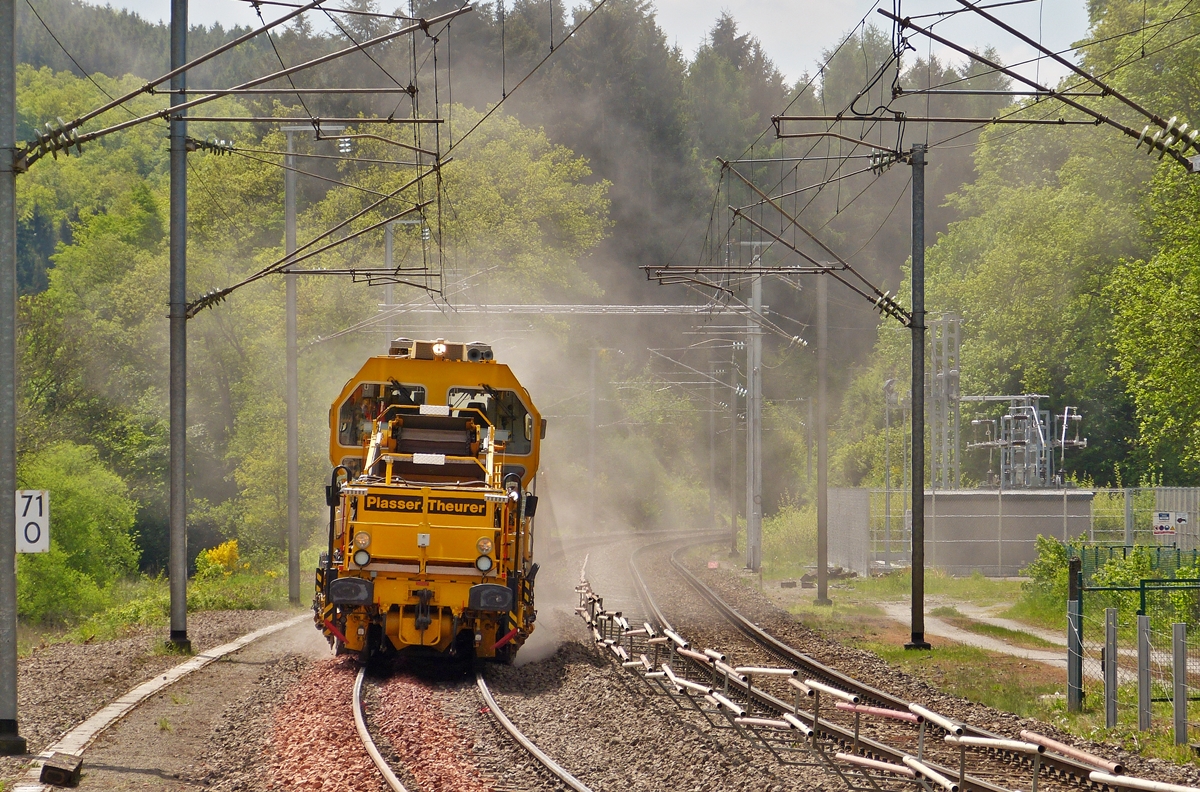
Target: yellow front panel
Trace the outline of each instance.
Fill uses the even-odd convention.
[[[495,541],[494,505],[487,502],[482,495],[466,492],[440,492],[426,488],[420,489],[388,487],[372,490],[359,498],[358,519],[353,522],[350,532],[351,539],[360,532],[366,532],[371,537],[368,549],[374,561],[385,563],[389,561],[412,562],[423,560],[432,565],[445,564],[471,566],[465,573],[475,575],[474,564],[479,555],[478,542],[485,538]],[[421,546],[421,534],[428,534],[428,545]]]

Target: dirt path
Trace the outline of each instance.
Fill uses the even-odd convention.
[[[925,619],[925,631],[927,635],[945,637],[960,643],[999,653],[1006,654],[1064,669],[1066,668],[1066,651],[1029,649],[1015,646],[999,640],[958,628],[938,618],[926,614]],[[911,626],[911,610],[908,603],[900,602],[883,602],[878,604],[890,618],[907,626]],[[1030,631],[1023,625],[1012,629]]]
[[[264,710],[263,691],[274,687],[275,677],[285,678],[298,660],[307,661],[328,656],[328,646],[310,623],[303,622],[265,638],[193,674],[153,696],[105,734],[84,754],[84,777],[80,789],[119,792],[205,789],[261,789],[243,775],[262,763],[259,719]]]

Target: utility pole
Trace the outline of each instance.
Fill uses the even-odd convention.
[[[710,362],[709,369],[709,388],[710,392],[709,423],[709,522],[710,529],[715,530],[717,526],[716,509],[716,436],[717,386],[716,376],[720,371],[715,362]]]
[[[26,740],[19,735],[17,715],[17,638],[15,489],[16,485],[16,386],[16,229],[15,188],[16,184],[15,37],[15,0],[0,0],[0,755],[17,755],[26,753]]]
[[[731,351],[729,375],[730,397],[730,422],[729,426],[730,438],[729,496],[731,555],[738,555],[738,501],[736,487],[738,478],[737,473],[738,448],[737,371],[736,362],[737,346],[736,341],[731,343]]]
[[[814,416],[813,409],[813,400],[811,396],[806,399],[807,414],[806,429],[806,483],[811,483],[812,475],[812,445]]]
[[[904,646],[908,649],[927,650],[931,648],[924,636],[924,435],[925,425],[924,382],[925,376],[924,345],[925,341],[924,272],[924,186],[926,145],[913,143],[911,155],[912,178],[911,287],[912,294],[911,403],[912,439],[911,473],[912,545],[911,641]]]
[[[884,386],[885,408],[885,520],[884,533],[885,537],[884,552],[885,568],[890,570],[891,566],[891,480],[890,457],[890,412],[895,395],[894,389],[895,379],[888,379]]]
[[[596,435],[597,413],[597,358],[600,351],[593,347],[589,352],[589,412],[588,435],[588,465],[589,519],[596,523],[596,503],[595,492],[597,487],[596,474],[596,447],[597,439]]]
[[[754,277],[752,281],[751,315],[748,319],[747,370],[747,468],[746,472],[747,488],[747,568],[756,571],[760,571],[762,550],[761,437],[762,405],[762,330],[759,323],[762,313],[762,277]],[[759,255],[757,248],[752,262],[756,268],[759,264]]]
[[[289,601],[293,605],[300,604],[299,535],[298,425],[298,358],[297,335],[297,275],[289,271],[285,274],[286,290],[286,390],[287,478],[288,578]],[[290,256],[296,252],[296,178],[293,134],[296,128],[285,128],[287,147],[285,177],[285,253]]]
[[[827,388],[828,316],[828,278],[822,275],[817,278],[818,321],[817,368],[817,470],[817,556],[816,560],[817,590],[815,605],[832,605],[828,595],[828,505]]]
[[[191,651],[187,634],[187,574],[186,487],[186,379],[187,325],[186,262],[187,240],[186,121],[173,115],[170,122],[170,225],[169,345],[170,349],[169,396],[170,457],[169,462],[169,528],[170,644],[183,651]],[[186,45],[188,25],[188,0],[171,0],[171,66],[173,70],[187,64]],[[186,72],[181,72],[170,79],[170,106],[185,103]]]
[[[394,298],[393,283],[389,279],[384,285],[384,297],[385,311],[389,314],[384,324],[387,344],[389,348],[394,338],[394,326],[393,322]],[[393,223],[387,223],[385,227],[385,268],[390,271],[394,269],[393,230]]]

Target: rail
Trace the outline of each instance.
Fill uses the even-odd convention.
[[[476,684],[490,711],[514,740],[559,780],[575,792],[591,792],[591,790],[545,753],[516,727],[499,706],[492,695],[481,673],[476,673]]]
[[[845,747],[856,745],[868,751],[875,757],[887,757],[888,763],[902,766],[906,753],[887,744],[858,735],[826,720],[821,720],[766,692],[734,676],[728,676],[730,689],[736,688],[741,695],[767,709],[792,715],[800,720],[818,736],[823,736]],[[673,627],[652,596],[635,562],[638,553],[649,548],[670,544],[671,540],[641,546],[630,556],[629,566],[639,598],[665,631]],[[966,776],[964,788],[984,792],[1011,792],[1005,788],[980,779]],[[818,669],[833,672],[837,679],[837,684],[843,684],[842,678],[853,684],[852,679],[820,664],[810,658],[805,659],[814,666],[805,666],[810,674],[817,675]],[[929,767],[938,772],[956,774],[949,769],[929,762]],[[772,648],[791,649],[773,638],[774,643],[761,644]],[[862,686],[885,697],[888,704],[901,701],[868,687]],[[744,619],[756,634],[767,634]],[[681,549],[704,542],[700,540],[684,543]],[[872,695],[863,697],[881,700]]]
[[[575,792],[591,792],[591,790],[540,749],[513,724],[496,702],[481,674],[476,674],[476,681],[480,692],[490,710],[512,739],[529,753],[553,775]],[[379,751],[367,727],[361,697],[366,671],[365,665],[358,670],[353,690],[353,709],[356,731],[373,763],[392,792],[409,792]],[[626,533],[588,537],[568,543],[574,548],[598,545],[637,537]],[[690,532],[674,531],[652,532],[661,536],[671,536],[673,542],[682,535],[693,536]],[[558,549],[558,555],[564,554],[565,546]]]
[[[353,711],[356,730],[368,754],[392,792],[409,792],[392,770],[390,766],[379,752],[369,731],[366,724],[362,705],[361,696],[366,670],[364,666],[359,669],[355,682],[353,692]]]

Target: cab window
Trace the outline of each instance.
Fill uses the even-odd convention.
[[[391,405],[424,405],[426,398],[426,389],[423,385],[405,384],[392,381],[383,383],[364,383],[355,389],[339,409],[339,444],[345,446],[359,446],[370,436],[372,424]]]
[[[478,409],[495,428],[496,441],[505,443],[505,454],[526,455],[532,451],[532,435],[530,431],[529,412],[514,391],[488,388],[451,388],[448,395],[448,404],[451,410]]]

